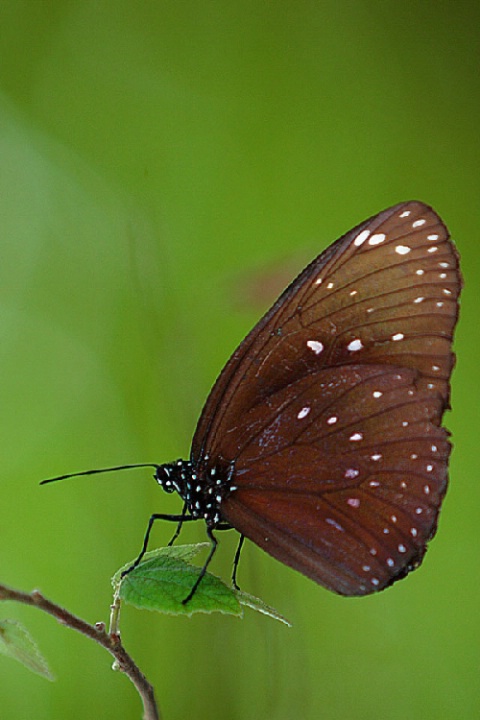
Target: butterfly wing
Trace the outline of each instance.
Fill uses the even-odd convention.
[[[418,373],[409,369],[398,370],[384,365],[350,365],[339,369],[323,369],[274,394],[270,399],[268,417],[260,406],[249,411],[224,442],[224,452],[236,458],[235,484],[239,487],[223,502],[222,513],[226,520],[270,554],[332,590],[345,595],[360,595],[384,588],[421,562],[427,542],[435,532],[438,511],[447,486],[447,463],[450,449],[446,431],[438,426],[441,418],[442,404],[440,397],[418,387]]]
[[[234,484],[239,488],[222,503],[222,517],[272,555],[338,593],[363,594],[385,587],[421,562],[427,541],[435,531],[438,512],[446,487],[449,447],[445,431],[438,427],[449,400],[449,380],[454,361],[451,346],[461,284],[457,255],[443,222],[430,207],[418,202],[408,202],[386,210],[350,231],[312,262],[284,293],[233,354],[213,388],[199,422],[192,445],[193,462],[234,463]]]

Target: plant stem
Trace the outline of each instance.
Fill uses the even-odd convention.
[[[106,632],[104,623],[89,624],[45,597],[37,590],[27,593],[0,584],[0,600],[11,600],[36,607],[53,616],[62,624],[88,637],[104,647],[115,659],[114,667],[127,675],[134,685],[142,700],[144,712],[144,720],[160,720],[160,714],[155,699],[153,688],[122,645],[119,632]]]

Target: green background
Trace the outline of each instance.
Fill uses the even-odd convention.
[[[188,454],[190,438],[207,392],[228,356],[291,276],[340,234],[389,205],[412,198],[431,203],[447,222],[461,252],[465,280],[452,399],[454,411],[446,417],[454,436],[450,489],[436,537],[422,569],[384,593],[361,600],[336,597],[247,544],[238,576],[244,589],[262,597],[294,622],[293,630],[248,611],[243,621],[219,615],[171,618],[125,608],[122,618],[123,641],[153,684],[166,720],[188,717],[229,720],[311,718],[372,720],[480,717],[479,507],[479,227],[480,5],[472,2],[209,2],[3,1],[0,5],[0,445],[1,449],[0,580],[25,590],[36,588],[91,622],[109,619],[110,575],[137,553],[150,512],[179,512],[180,500],[163,495],[146,470],[69,481],[40,489],[37,480],[60,473],[127,462],[166,461]],[[140,718],[140,703],[128,679],[111,671],[111,659],[103,650],[35,610],[9,604],[1,607],[2,616],[21,618],[36,637],[58,679],[52,684],[0,656],[1,719]],[[213,570],[228,578],[236,539],[225,533]],[[185,542],[205,539],[202,525],[185,529]],[[156,528],[153,544],[165,544],[172,528]]]

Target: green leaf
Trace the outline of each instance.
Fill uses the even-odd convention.
[[[34,672],[50,680],[55,680],[44,657],[40,652],[37,645],[25,627],[15,620],[8,619],[0,620],[0,653],[15,659]]]
[[[142,564],[147,560],[159,557],[166,557],[182,559],[187,561],[193,558],[202,550],[210,547],[210,543],[205,542],[201,543],[170,546],[158,548],[152,551],[146,552],[142,560]],[[121,574],[135,563],[131,561],[120,568],[115,574],[112,579],[112,583],[115,588],[121,581]]]
[[[243,612],[235,591],[223,583],[218,577],[207,572],[203,578],[194,595],[187,604],[182,604],[190,592],[201,570],[198,566],[192,565],[185,560],[192,557],[205,547],[209,547],[208,542],[197,545],[173,546],[159,549],[147,554],[145,559],[138,566],[122,579],[119,594],[122,600],[139,608],[154,610],[170,614],[191,616],[195,612],[211,613],[216,611],[241,617]],[[120,573],[132,565],[130,564],[118,571],[113,579],[114,585],[118,585]]]
[[[260,599],[254,596],[240,590],[236,590],[236,595],[241,605],[248,607],[260,613],[268,616],[292,628],[290,621],[280,614],[280,613]]]
[[[119,588],[119,597],[124,601],[141,609],[148,609],[171,614],[181,614],[189,616],[197,612],[210,613],[216,611],[243,617],[242,605],[270,617],[291,627],[291,623],[273,608],[269,606],[260,599],[242,591],[230,587],[217,577],[207,572],[190,601],[184,605],[182,601],[186,598],[194,585],[200,571],[198,566],[191,565],[188,561],[194,557],[201,551],[210,547],[210,543],[169,546],[146,553],[144,558],[138,566],[122,579],[120,575],[134,564],[130,562],[119,569],[112,579],[114,588]]]

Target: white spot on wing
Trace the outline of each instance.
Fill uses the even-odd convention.
[[[352,243],[356,246],[361,246],[370,235],[370,231],[368,230],[364,230],[358,234]]]
[[[379,233],[371,236],[368,242],[368,244],[372,246],[377,245],[385,241],[386,235],[383,233]]]
[[[418,220],[413,222],[412,225],[413,228],[419,227],[425,224],[426,220],[424,219],[420,219]]]
[[[351,435],[349,439],[351,441],[359,441],[363,439],[363,434],[358,432],[356,432]]]
[[[324,346],[320,341],[310,340],[305,344],[317,355],[319,354],[323,351],[324,347]]]
[[[394,335],[393,335],[391,339],[394,341],[399,341],[405,338],[403,333],[398,333]]]
[[[358,508],[360,505],[360,500],[357,498],[348,498],[347,500],[347,504],[352,507],[354,508]]]
[[[399,217],[401,218],[408,217],[411,213],[411,211],[407,211],[409,210],[402,212]]]
[[[306,417],[310,412],[311,408],[308,406],[306,406],[301,409],[297,415],[298,420],[299,419],[302,419]]]
[[[347,349],[352,352],[354,352],[358,351],[363,347],[362,343],[360,339],[354,339],[348,344]]]
[[[345,478],[349,479],[353,479],[359,475],[359,470],[352,468],[348,468],[345,472]]]
[[[344,528],[332,518],[326,518],[326,523],[327,523],[334,527],[338,530],[344,532]]]
[[[327,424],[331,425],[336,423],[338,421],[338,417],[336,416],[331,416],[331,417],[327,419]]]
[[[410,253],[411,249],[409,246],[401,245],[399,245],[395,247],[395,252],[396,252],[401,255],[405,255],[409,253]]]

